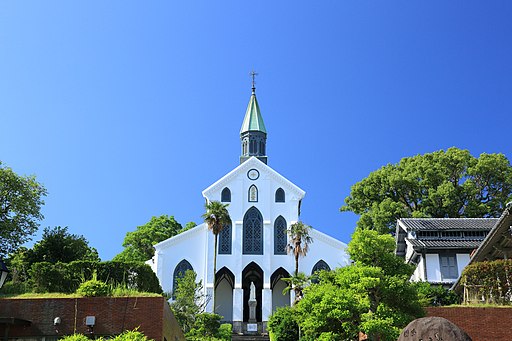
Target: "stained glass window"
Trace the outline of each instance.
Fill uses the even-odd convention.
[[[173,277],[173,292],[176,290],[177,286],[177,280],[183,278],[187,270],[193,270],[192,266],[191,265],[188,261],[184,259],[176,266]]]
[[[312,275],[316,272],[321,270],[325,270],[330,271],[330,268],[326,262],[322,260],[319,260],[314,266],[312,270]]]
[[[256,186],[255,185],[251,185],[249,189],[249,202],[257,202],[258,200],[258,190]]]
[[[219,243],[218,254],[231,254],[232,250],[231,246],[232,242],[232,229],[230,224],[228,224],[224,226],[219,235]]]
[[[275,196],[275,202],[285,202],[285,193],[283,189],[282,188],[278,188],[276,191]]]
[[[231,202],[231,193],[229,188],[227,187],[226,187],[222,190],[221,197],[221,202]]]
[[[257,208],[251,207],[246,213],[244,217],[243,224],[243,254],[263,254],[263,219],[261,214]]]
[[[286,221],[281,215],[275,220],[274,227],[274,255],[286,255],[287,235],[287,226]]]

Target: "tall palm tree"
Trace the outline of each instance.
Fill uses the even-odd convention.
[[[217,254],[218,236],[226,224],[227,225],[231,224],[231,219],[228,212],[227,208],[229,204],[223,204],[217,201],[206,202],[205,206],[206,212],[202,216],[209,229],[214,235],[214,254],[213,269],[214,279],[213,277],[214,286],[215,288],[216,276],[216,264]],[[214,296],[214,313],[215,311],[215,294]]]
[[[297,276],[299,272],[299,256],[306,256],[309,249],[309,246],[313,241],[309,234],[311,230],[311,226],[305,224],[299,221],[291,225],[289,231],[288,229],[288,234],[290,238],[290,242],[287,246],[287,254],[293,254],[295,258],[295,276]]]

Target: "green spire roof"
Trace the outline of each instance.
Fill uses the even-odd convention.
[[[248,131],[258,131],[262,132],[266,134],[267,133],[256,97],[255,92],[253,87],[253,90],[246,112],[242,126],[240,132],[241,134]]]

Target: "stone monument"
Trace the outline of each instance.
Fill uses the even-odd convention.
[[[398,341],[417,341],[421,340],[444,341],[470,341],[472,340],[462,329],[445,318],[439,317],[427,317],[414,320],[407,325],[401,333]]]

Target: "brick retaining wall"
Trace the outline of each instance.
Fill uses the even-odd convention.
[[[0,299],[0,318],[15,318],[31,321],[31,326],[0,324],[0,335],[4,335],[6,328],[9,327],[9,337],[52,336],[68,335],[75,333],[89,334],[90,330],[85,324],[85,316],[95,316],[96,321],[93,330],[95,335],[113,335],[137,328],[149,338],[159,341],[166,341],[184,340],[183,334],[163,297],[131,297],[123,298],[95,297],[93,298],[49,298],[27,299]],[[60,325],[54,327],[54,320],[57,316],[62,320]]]
[[[442,317],[447,319],[461,328],[475,341],[506,340],[512,340],[512,307],[495,308],[481,307],[431,307],[426,308],[427,316],[433,316]]]

